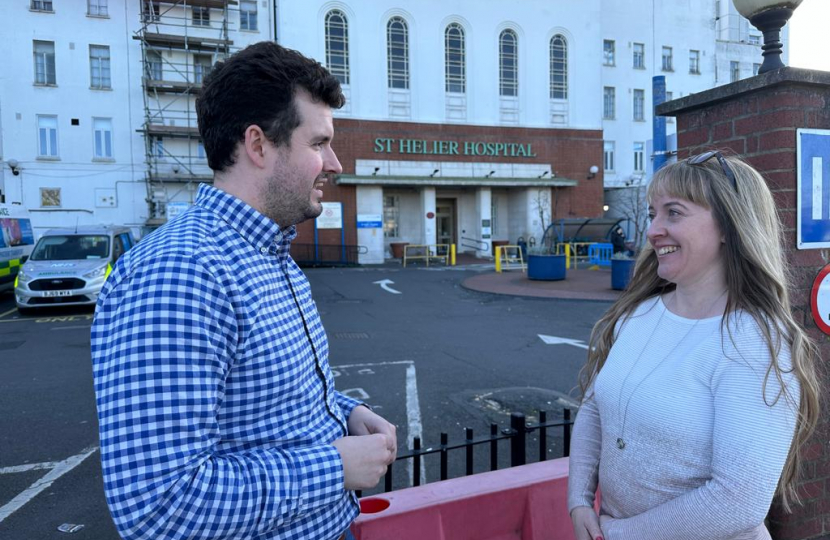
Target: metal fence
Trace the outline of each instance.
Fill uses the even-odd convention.
[[[564,408],[562,421],[547,422],[547,411],[539,411],[539,423],[527,423],[523,413],[512,413],[510,419],[510,427],[499,430],[497,423],[490,423],[490,435],[474,439],[473,429],[465,428],[465,441],[450,444],[447,433],[440,433],[440,445],[428,448],[421,448],[422,442],[418,436],[413,439],[413,450],[398,455],[395,461],[413,460],[412,486],[421,485],[421,474],[422,458],[427,455],[440,454],[440,480],[448,480],[449,451],[464,449],[466,462],[465,472],[468,476],[474,474],[473,464],[475,447],[481,445],[489,446],[490,471],[499,469],[499,440],[510,440],[510,467],[527,464],[528,449],[527,436],[534,432],[539,432],[538,461],[545,461],[547,457],[547,437],[549,429],[561,428],[563,440],[563,457],[567,457],[569,453],[572,421],[570,409]],[[392,465],[387,470],[384,481],[384,492],[392,491]]]
[[[367,253],[366,246],[345,245],[301,244],[291,244],[291,256],[299,266],[305,267],[320,266],[356,266],[358,263],[358,254]]]

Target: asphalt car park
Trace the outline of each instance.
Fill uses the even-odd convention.
[[[531,417],[543,408],[553,417],[572,402],[577,373],[585,358],[585,350],[565,344],[550,345],[538,336],[547,334],[585,342],[595,319],[608,307],[607,303],[533,299],[474,292],[460,287],[464,278],[476,274],[471,270],[371,268],[367,269],[311,269],[306,271],[330,342],[330,360],[338,390],[365,401],[397,426],[400,451],[410,448],[414,436],[421,436],[424,448],[438,444],[440,433],[447,432],[451,442],[463,440],[466,426],[479,435],[488,434],[491,421],[506,428],[511,410],[524,412]],[[0,538],[118,540],[103,497],[89,342],[92,308],[49,307],[27,316],[18,315],[11,293],[0,294]],[[410,483],[410,467],[400,462],[394,469],[395,489]],[[464,450],[450,456],[450,476],[464,475]],[[423,480],[431,482],[438,478],[437,459],[424,459]],[[549,434],[550,457],[558,457],[562,450],[558,434]],[[476,453],[476,472],[487,469],[486,451]],[[59,532],[74,525],[84,525],[77,533]]]

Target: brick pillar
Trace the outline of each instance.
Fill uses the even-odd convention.
[[[811,317],[809,297],[815,275],[830,259],[830,249],[799,250],[795,249],[797,212],[796,133],[797,128],[830,129],[830,72],[784,68],[666,103],[657,108],[657,114],[677,117],[678,155],[680,159],[711,149],[727,149],[739,155],[764,175],[776,201],[784,229],[786,256],[792,268],[793,280],[790,291],[794,311],[797,319],[820,344],[823,363],[830,359],[830,339],[818,330]],[[818,432],[805,455],[805,465],[801,489],[805,504],[788,515],[775,503],[769,515],[771,534],[777,540],[830,539],[830,451],[827,447],[830,418],[824,410]]]

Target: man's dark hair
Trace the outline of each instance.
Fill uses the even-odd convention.
[[[210,168],[217,172],[235,164],[235,150],[238,143],[244,140],[245,130],[252,125],[260,126],[269,140],[277,146],[288,144],[293,132],[302,122],[294,101],[294,97],[298,87],[308,92],[314,102],[321,102],[336,110],[346,103],[338,80],[318,62],[308,58],[296,51],[282,47],[272,42],[260,42],[245,48],[223,61],[216,63],[204,82],[201,94],[196,101],[198,125]]]

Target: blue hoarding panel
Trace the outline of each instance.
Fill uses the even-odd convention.
[[[798,215],[797,232],[799,249],[830,248],[830,130],[821,130],[799,129],[797,133],[797,145]]]

